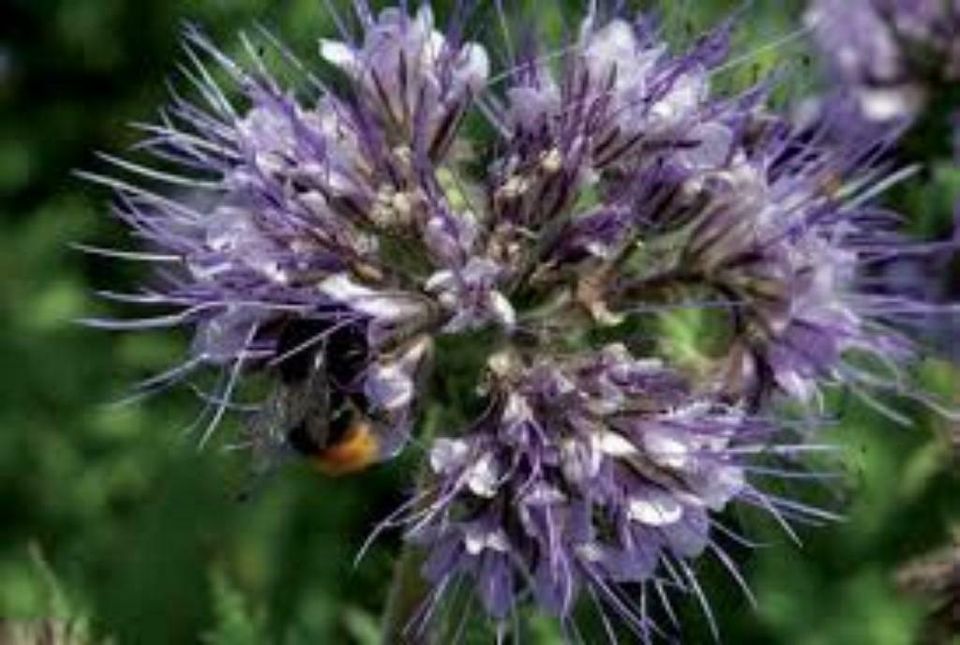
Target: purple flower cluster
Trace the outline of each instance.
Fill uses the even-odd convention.
[[[117,190],[117,212],[149,250],[135,256],[162,264],[158,286],[123,299],[174,310],[153,318],[100,324],[138,328],[187,324],[195,333],[190,358],[153,385],[211,365],[223,370],[223,385],[212,397],[211,432],[248,376],[265,375],[281,385],[260,407],[277,427],[293,416],[289,382],[301,374],[336,374],[306,395],[348,402],[369,415],[382,460],[403,449],[432,390],[426,380],[439,336],[470,338],[481,329],[497,340],[478,373],[466,375],[486,408],[468,427],[433,439],[423,491],[392,519],[430,553],[424,569],[438,602],[460,580],[471,581],[488,615],[502,620],[527,596],[566,622],[583,593],[620,614],[640,635],[658,629],[621,589],[631,583],[665,598],[668,587],[704,597],[689,561],[709,549],[738,577],[734,563],[714,541],[718,513],[734,502],[759,507],[782,521],[822,518],[814,509],[760,491],[748,476],[757,463],[811,449],[800,438],[783,439],[773,408],[788,401],[816,408],[825,385],[903,390],[901,367],[914,350],[896,322],[923,307],[871,280],[873,267],[902,253],[923,253],[896,235],[897,217],[868,205],[884,177],[878,145],[846,150],[825,146],[764,108],[764,86],[734,97],[716,97],[710,90],[712,72],[726,57],[729,25],[707,34],[681,54],[671,53],[649,21],[587,16],[575,38],[555,54],[527,46],[496,76],[484,47],[464,37],[462,19],[439,31],[428,6],[411,16],[392,8],[376,16],[360,1],[361,37],[321,41],[320,54],[348,89],[327,85],[279,45],[278,51],[312,88],[301,96],[281,86],[246,39],[252,63],[242,67],[193,31],[188,35],[199,104],[177,95],[143,145],[182,174],[114,159],[126,171],[187,190],[174,196],[119,179],[99,178]],[[682,345],[669,332],[677,310],[704,316],[691,335],[712,338],[711,346]],[[213,59],[242,92],[242,102],[228,97],[200,57]],[[471,118],[493,132],[487,142],[467,135]]]
[[[517,589],[529,587],[538,605],[562,618],[569,618],[581,590],[616,609],[642,633],[651,627],[633,614],[615,587],[628,583],[688,586],[696,581],[686,561],[715,546],[710,539],[711,515],[734,500],[762,506],[766,499],[746,481],[744,464],[750,455],[767,450],[770,429],[738,409],[695,394],[683,378],[656,359],[636,360],[625,346],[616,343],[589,354],[562,359],[539,357],[530,363],[514,352],[491,357],[490,406],[462,437],[436,439],[429,461],[437,479],[436,488],[411,531],[413,541],[431,546],[424,572],[440,596],[462,575],[472,576],[484,609],[497,620],[507,617],[518,597]]]
[[[960,4],[955,0],[813,0],[808,16],[818,42],[840,84],[851,89],[864,116],[873,121],[885,121],[896,118],[913,116],[922,109],[931,91],[939,85],[960,81]]]

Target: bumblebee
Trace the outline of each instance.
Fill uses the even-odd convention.
[[[289,446],[299,454],[305,457],[316,470],[328,476],[339,476],[361,471],[377,461],[380,453],[379,442],[368,419],[358,418],[338,432],[329,432],[326,445],[319,444],[306,432],[304,424],[298,425],[288,433],[286,438]]]
[[[272,433],[278,433],[284,450],[306,459],[314,468],[325,475],[338,476],[363,470],[379,460],[381,448],[362,388],[361,376],[368,363],[370,352],[367,343],[365,325],[315,320],[289,321],[280,332],[275,355],[281,359],[276,365],[280,383],[274,395],[267,423],[273,426]]]

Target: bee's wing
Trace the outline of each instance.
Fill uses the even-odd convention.
[[[310,376],[294,394],[296,399],[295,406],[298,412],[297,423],[303,423],[308,434],[313,443],[318,446],[323,446],[327,444],[329,433],[329,422],[331,414],[332,392],[331,384],[323,365],[319,362]]]
[[[236,501],[247,501],[259,492],[263,486],[293,455],[287,443],[285,435],[285,421],[286,413],[282,394],[276,390],[259,410],[248,419],[244,432],[246,436],[246,443],[251,453],[251,464],[246,480],[235,497]]]

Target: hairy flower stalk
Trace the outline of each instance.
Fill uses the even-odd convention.
[[[362,33],[320,42],[320,55],[348,89],[327,85],[267,35],[283,59],[309,82],[305,95],[281,86],[246,37],[249,65],[229,59],[194,30],[186,36],[198,104],[177,95],[142,145],[181,173],[110,159],[145,180],[187,187],[189,197],[114,178],[94,177],[117,190],[117,212],[147,249],[119,255],[160,263],[157,285],[138,294],[112,296],[166,310],[155,318],[95,323],[122,328],[189,327],[195,338],[186,362],[146,383],[148,390],[174,383],[202,368],[219,368],[223,377],[209,401],[204,441],[233,407],[247,416],[251,444],[261,453],[306,455],[329,474],[346,473],[398,454],[417,430],[420,408],[433,405],[430,372],[468,382],[482,413],[464,428],[446,428],[433,441],[420,494],[386,520],[428,553],[422,573],[432,590],[407,629],[423,629],[452,590],[467,583],[490,618],[503,626],[522,601],[531,600],[570,629],[578,602],[595,603],[605,622],[610,611],[645,641],[667,629],[647,613],[655,602],[671,617],[670,592],[689,592],[710,611],[691,562],[709,551],[742,583],[735,563],[716,537],[736,538],[718,515],[732,505],[760,508],[784,525],[828,519],[829,513],[762,491],[763,478],[784,476],[795,457],[820,447],[806,435],[791,433],[776,412],[791,403],[818,411],[823,387],[845,385],[880,407],[876,389],[913,394],[903,367],[917,351],[900,324],[928,307],[877,280],[875,266],[900,255],[930,252],[899,237],[896,216],[868,205],[886,180],[877,144],[848,150],[824,146],[764,108],[764,86],[739,96],[717,97],[710,90],[712,70],[725,61],[730,24],[704,35],[686,53],[672,54],[650,20],[586,16],[573,40],[554,55],[527,44],[504,71],[494,75],[486,49],[466,36],[462,16],[440,31],[426,5],[412,15],[394,7],[374,16],[363,1],[356,7]],[[435,348],[440,337],[475,342],[483,331],[488,352],[473,373],[450,375]],[[273,385],[265,400],[240,404],[240,391],[256,378]],[[215,82],[203,58],[211,59],[243,94],[238,102]],[[468,136],[464,123],[485,121],[490,140]]]

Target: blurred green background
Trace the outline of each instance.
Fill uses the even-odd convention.
[[[135,381],[174,363],[188,340],[177,333],[120,334],[91,331],[71,321],[94,313],[124,314],[94,299],[93,288],[123,289],[144,276],[138,268],[89,257],[69,249],[70,242],[126,245],[123,227],[106,212],[108,194],[71,176],[73,169],[104,170],[93,151],[123,152],[136,138],[126,123],[152,119],[182,56],[177,40],[182,20],[196,21],[231,50],[237,30],[260,20],[312,61],[318,36],[333,33],[321,0],[1,0],[0,51],[0,323],[0,496],[3,506],[0,546],[0,618],[12,621],[56,618],[83,642],[150,643],[375,643],[398,539],[387,535],[357,568],[351,561],[370,528],[410,492],[410,464],[401,462],[346,479],[328,480],[295,466],[281,472],[247,503],[233,500],[247,478],[242,460],[214,448],[198,452],[194,438],[181,436],[200,403],[181,391],[119,408],[106,405]],[[960,486],[953,449],[957,430],[915,407],[904,406],[919,423],[906,431],[848,400],[842,406],[843,422],[829,434],[844,446],[843,477],[833,501],[849,518],[840,524],[801,531],[802,549],[774,530],[759,528],[766,545],[742,560],[759,605],[753,609],[733,582],[708,569],[703,574],[726,643],[897,644],[951,641],[943,618],[943,594],[907,595],[899,588],[939,565],[960,521]],[[756,51],[800,26],[799,2],[756,2],[745,13],[736,51],[756,54],[730,74],[741,83],[769,69],[791,67],[799,80],[784,83],[785,95],[799,94],[809,73],[803,42]],[[941,231],[958,184],[956,168],[940,162],[917,184],[890,197],[912,213],[918,231]],[[682,36],[741,4],[692,1],[669,3],[671,28]],[[689,642],[711,642],[696,605],[684,605],[684,635]],[[954,379],[944,365],[931,360],[922,367],[925,378],[945,396],[952,395]],[[531,619],[523,642],[552,643],[559,638],[543,620]],[[564,4],[554,3],[541,16],[545,24],[564,24]],[[603,642],[599,633],[586,633],[588,642]]]

